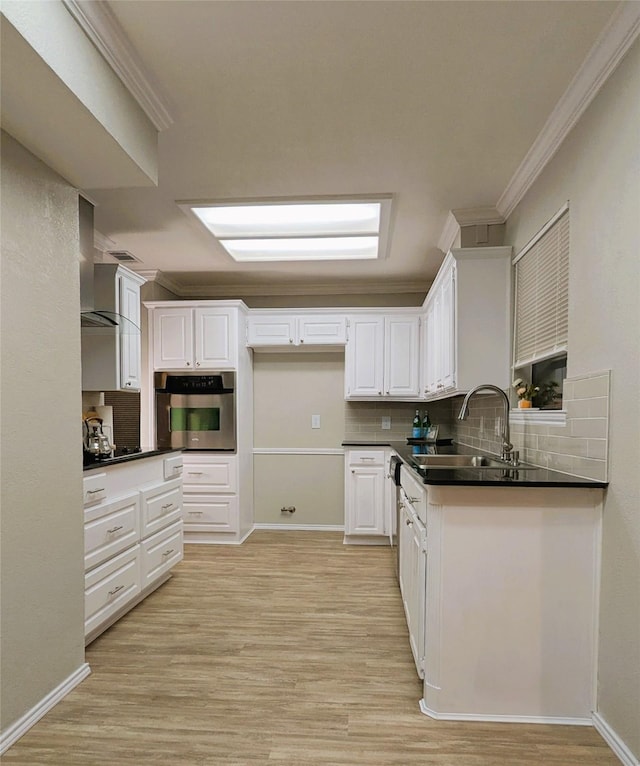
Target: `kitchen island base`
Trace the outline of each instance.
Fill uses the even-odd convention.
[[[428,485],[424,691],[421,710],[437,719],[589,724],[595,704],[598,593],[602,499],[602,489],[442,486]]]

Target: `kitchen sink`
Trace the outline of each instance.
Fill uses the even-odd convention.
[[[497,458],[493,458],[482,455],[413,455],[411,459],[417,469],[436,469],[479,468],[512,469],[517,468],[517,470],[535,468],[527,464],[519,463],[517,467],[503,461]]]

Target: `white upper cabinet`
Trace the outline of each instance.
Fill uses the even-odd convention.
[[[154,361],[154,369],[159,370],[190,369],[222,369],[235,367],[237,362],[237,310],[232,308],[219,308],[199,307],[195,308],[167,307],[152,309]]]
[[[510,384],[511,354],[510,339],[511,283],[511,247],[487,247],[457,249],[450,251],[437,275],[424,303],[425,326],[422,335],[423,348],[422,397],[426,399],[439,399],[466,392],[483,383],[492,383],[506,389]]]
[[[94,306],[96,315],[108,317],[104,326],[82,327],[82,388],[86,391],[139,391],[141,382],[140,287],[147,280],[119,264],[95,264],[94,269]]]
[[[354,315],[350,319],[349,339],[347,344],[345,366],[346,398],[415,398],[419,396],[419,339],[420,319],[418,315],[410,314],[386,315]]]
[[[247,326],[247,345],[254,348],[275,348],[279,349],[305,346],[326,347],[337,347],[346,345],[346,316],[334,314],[296,314],[251,312]]]

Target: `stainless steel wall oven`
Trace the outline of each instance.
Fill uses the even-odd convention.
[[[236,451],[235,372],[205,372],[194,372],[156,372],[154,377],[156,442],[158,449],[179,448],[189,450]]]

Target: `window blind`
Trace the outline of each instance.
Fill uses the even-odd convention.
[[[543,232],[541,236],[525,249],[525,253],[515,258],[515,309],[514,364],[516,368],[550,357],[567,350],[568,320],[569,222],[569,213],[566,209],[559,218]]]

